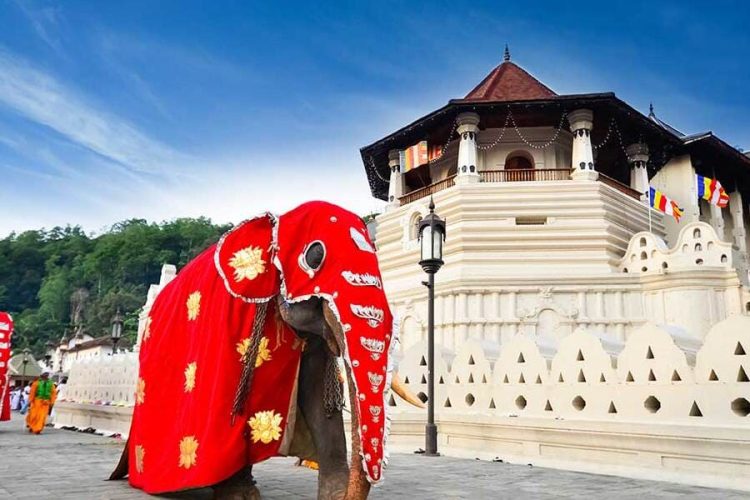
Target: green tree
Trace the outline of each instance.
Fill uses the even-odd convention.
[[[14,314],[15,323],[14,348],[30,347],[36,356],[43,356],[48,342],[58,342],[70,322],[70,298],[74,290],[85,289],[89,295],[84,318],[86,331],[94,337],[110,333],[112,318],[119,307],[124,317],[123,337],[132,343],[136,337],[139,310],[144,302],[149,285],[158,281],[162,264],[170,263],[181,267],[218,240],[232,226],[212,224],[207,218],[183,218],[157,224],[140,219],[132,219],[115,224],[107,231],[95,237],[87,235],[79,226],[56,227],[48,231],[42,230],[11,234],[0,241],[0,309]]]

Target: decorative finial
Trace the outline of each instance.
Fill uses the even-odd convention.
[[[428,208],[429,208],[431,213],[435,212],[434,211],[435,206],[432,195],[430,197],[430,203]]]
[[[649,106],[649,117],[654,118],[652,117],[655,117],[654,109],[652,101]]]
[[[504,52],[504,60],[505,62],[509,62],[511,59],[511,57],[508,45],[506,42]]]

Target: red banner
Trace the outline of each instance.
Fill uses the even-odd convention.
[[[10,349],[10,340],[13,330],[13,323],[11,315],[4,312],[0,312],[0,421],[5,421],[10,420],[10,406],[9,371]]]

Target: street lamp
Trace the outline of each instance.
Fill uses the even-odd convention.
[[[24,383],[26,382],[26,368],[29,361],[30,350],[28,348],[24,348],[22,352],[23,355],[22,362],[23,367],[22,371],[22,375]]]
[[[113,342],[113,354],[116,353],[116,348],[117,344],[121,338],[122,332],[123,318],[119,307],[118,307],[115,315],[112,320],[112,331],[111,335]]]
[[[429,456],[438,456],[437,447],[437,428],[434,421],[435,398],[434,391],[434,276],[444,263],[442,259],[443,253],[443,244],[446,233],[446,223],[434,211],[435,206],[431,196],[429,208],[431,212],[419,223],[419,236],[421,248],[421,259],[419,264],[428,275],[428,281],[423,283],[428,289],[428,358],[427,362],[428,378],[428,417],[425,430],[426,436],[426,449],[425,454]]]

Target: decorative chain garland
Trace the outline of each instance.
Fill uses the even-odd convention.
[[[564,121],[567,117],[567,112],[563,111],[560,120],[559,124],[552,138],[547,142],[543,144],[539,145],[532,144],[527,138],[525,138],[519,129],[511,112],[510,107],[508,107],[508,114],[515,130],[519,138],[529,147],[533,149],[544,149],[553,144],[557,139],[562,129]]]
[[[324,374],[324,410],[327,418],[331,418],[335,412],[340,412],[344,406],[344,401],[343,384],[340,378],[340,372],[338,366],[337,357],[328,354]]]
[[[496,138],[492,143],[486,146],[481,146],[477,143],[477,149],[482,151],[491,149],[495,147],[500,141],[504,135],[511,118],[510,112],[506,117],[505,121]]]
[[[241,413],[245,404],[250,387],[251,387],[256,360],[258,353],[260,341],[263,335],[263,329],[265,322],[268,302],[256,303],[255,315],[250,340],[250,345],[245,354],[242,361],[243,367],[236,391],[231,414],[231,424],[233,425],[236,416]]]
[[[608,126],[608,129],[606,133],[605,137],[602,142],[597,145],[592,145],[592,150],[597,150],[605,145],[609,140],[611,136],[612,131],[617,127],[614,117],[612,117]]]
[[[453,136],[457,129],[458,125],[458,120],[454,119],[451,131],[448,136],[447,140],[441,149],[440,154],[428,162],[430,164],[434,163],[441,159],[444,155],[450,143],[452,142]]]
[[[519,128],[511,111],[510,105],[508,108],[508,113],[502,127],[499,131],[497,137],[490,143],[486,145],[476,145],[477,149],[481,151],[489,150],[498,145],[504,136],[510,122],[518,136],[524,144],[533,149],[544,149],[550,146],[557,140],[562,129],[564,122],[567,118],[567,112],[563,111],[558,125],[552,138],[543,144],[535,144],[525,137]],[[596,145],[592,145],[593,150],[598,150],[608,143],[614,131],[617,137],[620,148],[623,152],[630,163],[635,159],[628,155],[622,139],[622,135],[618,125],[613,116],[609,124],[605,137],[602,142]],[[441,149],[439,155],[428,161],[430,165],[435,163],[443,157],[453,139],[453,135],[458,127],[458,120],[455,119],[451,131],[446,142]],[[374,159],[370,155],[369,160],[371,168],[380,179],[385,182],[390,182],[390,179],[386,179],[380,174],[375,166]]]

